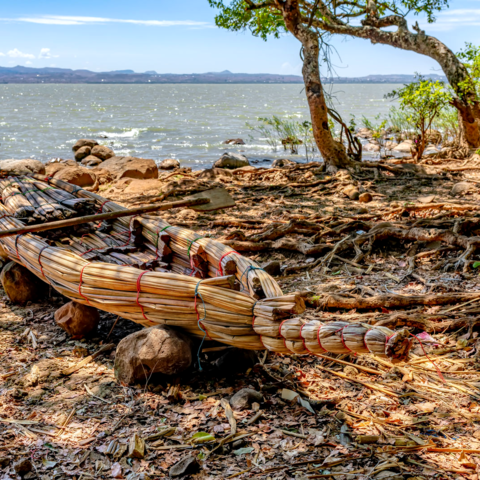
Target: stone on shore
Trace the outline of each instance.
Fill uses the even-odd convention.
[[[176,159],[175,159],[169,158],[171,159],[167,159],[163,160],[159,165],[158,168],[162,170],[172,170],[178,168],[180,168],[180,162]]]
[[[453,186],[451,190],[451,195],[454,195],[453,196],[466,194],[474,188],[473,184],[472,184],[468,182],[459,182],[454,185]]]
[[[47,289],[47,285],[26,268],[13,261],[6,264],[0,274],[0,279],[5,292],[12,303],[20,305],[24,305],[28,302],[38,300],[46,295]],[[22,249],[20,246],[19,250],[21,255]]]
[[[27,175],[32,173],[45,174],[45,165],[41,162],[37,160],[33,159],[8,159],[0,161],[0,171],[7,173],[11,175]]]
[[[298,163],[288,159],[275,159],[272,164],[272,168],[285,168],[292,167],[296,165]]]
[[[82,338],[95,330],[100,322],[100,317],[97,309],[86,305],[71,301],[59,308],[55,313],[54,319],[58,326],[59,326],[75,339]]]
[[[395,147],[394,146],[393,151],[403,153],[411,153],[411,149],[413,145],[413,141],[411,140],[405,140],[399,144]]]
[[[94,188],[97,183],[98,186],[98,182],[96,182],[96,175],[90,170],[84,167],[78,166],[72,167],[66,166],[58,170],[52,176],[57,179],[79,186],[83,188]]]
[[[160,325],[141,330],[130,335],[121,340],[116,351],[114,371],[116,379],[122,384],[133,384],[138,381],[142,382],[153,373],[160,373],[166,375],[177,375],[186,370],[192,364],[192,355],[190,343],[186,336],[169,326]]]
[[[254,403],[259,403],[263,402],[263,398],[262,394],[252,389],[248,388],[243,388],[236,393],[230,400],[230,404],[233,410],[243,410],[249,408]]]
[[[380,151],[380,145],[373,143],[370,142],[363,146],[363,150],[365,151],[376,152]]]
[[[92,148],[97,145],[98,145],[98,142],[94,140],[90,139],[80,139],[73,145],[72,149],[74,153],[75,152],[80,148],[87,146],[87,147]]]
[[[101,168],[109,171],[114,175],[116,180],[123,178],[145,179],[158,178],[158,168],[154,160],[132,157],[119,157],[115,156],[115,157],[110,158],[102,163]]]
[[[82,147],[80,147],[76,152],[75,150],[74,156],[76,161],[80,161],[82,160],[91,154],[92,149],[90,147],[86,146]]]
[[[223,144],[232,145],[245,145],[245,143],[242,138],[238,138],[234,139],[229,139],[223,142]]]
[[[360,195],[360,193],[356,186],[350,185],[343,190],[343,193],[347,196],[352,200],[358,200]]]
[[[222,168],[235,169],[250,166],[250,164],[246,156],[239,154],[235,153],[225,152],[220,158],[220,159],[215,162],[213,166],[215,168]]]
[[[357,131],[356,135],[357,137],[362,138],[372,138],[373,134],[373,132],[367,128],[361,128]]]
[[[100,165],[103,161],[103,160],[93,155],[88,155],[90,156],[85,157],[81,162],[82,165],[88,167],[92,167]]]
[[[101,145],[95,145],[91,150],[91,155],[92,155],[104,161],[115,156],[113,150],[105,146]]]

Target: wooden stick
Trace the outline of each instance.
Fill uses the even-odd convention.
[[[80,362],[74,366],[73,366],[62,371],[63,376],[64,375],[69,375],[75,372],[92,361],[104,352],[112,350],[116,346],[113,344],[109,344],[102,346],[98,351],[91,355],[85,358]]]
[[[148,212],[169,210],[174,208],[201,205],[211,202],[208,198],[198,198],[200,199],[183,200],[158,204],[119,211],[74,218],[25,227],[23,227],[0,231],[0,238],[21,234],[44,231],[82,224],[92,222],[114,219],[127,216],[140,215]]]

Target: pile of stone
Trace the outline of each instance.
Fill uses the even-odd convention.
[[[76,162],[82,162],[82,165],[91,167],[100,165],[104,161],[115,156],[113,150],[103,145],[99,145],[97,141],[89,139],[81,139],[76,142],[72,148]]]

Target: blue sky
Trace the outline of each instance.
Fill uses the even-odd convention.
[[[41,0],[18,0],[2,3],[0,10],[0,66],[24,65],[35,67],[51,66],[98,71],[132,69],[139,72],[154,70],[160,73],[185,73],[230,70],[234,72],[300,74],[299,42],[289,35],[277,40],[273,39],[265,42],[246,33],[232,33],[214,27],[214,12],[205,0],[145,0],[134,2],[123,0]],[[333,58],[339,76],[360,76],[374,73],[378,74],[428,72],[439,71],[439,65],[427,57],[379,45],[372,45],[364,40],[335,37],[332,42],[338,53]],[[418,22],[430,34],[437,36],[456,52],[467,42],[480,43],[480,0],[452,1],[449,9],[440,13],[436,24],[429,25],[421,17]]]

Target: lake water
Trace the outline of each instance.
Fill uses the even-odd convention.
[[[247,127],[246,123],[255,124],[258,117],[292,117],[300,121],[309,120],[309,115],[303,85],[63,85],[30,85],[8,84],[0,86],[0,159],[15,158],[34,158],[45,161],[55,158],[72,158],[71,147],[78,138],[92,138],[110,147],[120,156],[132,155],[161,161],[166,158],[178,158],[183,165],[198,168],[209,166],[226,150],[243,152],[248,158],[257,160],[289,157],[298,161],[304,160],[303,155],[290,155],[282,149],[274,151],[260,135]],[[348,124],[351,114],[356,116],[358,125],[363,114],[370,119],[387,113],[392,104],[384,95],[399,86],[391,84],[347,84],[328,87],[334,97],[334,105]],[[240,146],[226,146],[221,143],[229,138],[242,138],[247,144]]]

